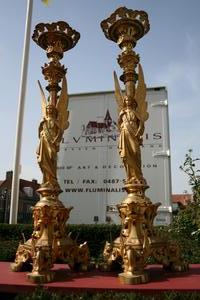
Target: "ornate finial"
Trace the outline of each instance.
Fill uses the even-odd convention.
[[[101,22],[101,27],[106,37],[111,40],[118,43],[121,48],[124,40],[131,42],[132,46],[135,46],[137,41],[141,38],[149,31],[150,27],[147,12],[129,9],[125,7],[120,7],[108,18]]]
[[[42,68],[42,72],[46,80],[48,80],[49,85],[46,88],[50,93],[51,102],[56,105],[57,98],[56,93],[60,91],[60,87],[58,83],[62,80],[63,76],[67,73],[65,67],[61,65],[59,60],[63,58],[63,53],[69,50],[74,47],[77,43],[80,37],[80,33],[70,27],[69,24],[63,21],[59,21],[50,24],[46,23],[40,23],[36,25],[32,38],[35,42],[38,45],[45,50],[49,59],[49,64],[45,63]]]
[[[47,23],[39,23],[35,28],[32,38],[38,45],[48,52],[51,52],[51,49],[55,51],[55,52],[62,53],[69,50],[74,47],[77,43],[80,37],[80,33],[70,27],[69,24],[63,21],[57,21],[59,22],[49,24]]]

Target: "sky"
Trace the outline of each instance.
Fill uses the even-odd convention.
[[[172,187],[173,193],[182,193],[185,189],[189,191],[188,180],[184,173],[179,170],[179,166],[183,163],[188,149],[193,149],[193,157],[200,157],[200,144],[199,140],[200,124],[200,20],[199,16],[200,6],[199,0],[85,0],[51,0],[47,7],[39,0],[34,0],[32,22],[32,34],[36,23],[50,23],[61,20],[66,21],[69,25],[80,33],[81,37],[76,47],[65,53],[62,63],[67,67],[68,88],[69,94],[99,91],[109,91],[114,89],[112,73],[114,69],[121,75],[121,71],[116,59],[120,51],[116,44],[106,39],[100,27],[100,22],[108,17],[121,5],[131,9],[144,10],[148,13],[151,29],[137,44],[135,51],[139,53],[146,81],[147,87],[166,86],[168,91],[170,128]],[[19,91],[26,13],[27,0],[8,1],[0,0],[1,9],[0,14],[0,87],[1,91],[0,104],[0,137],[1,141],[0,154],[0,181],[5,178],[6,171],[13,169]],[[41,117],[40,96],[37,84],[38,78],[45,87],[45,81],[41,72],[41,66],[48,61],[44,50],[37,46],[31,39],[29,57],[28,72],[21,157],[21,178],[31,180],[35,178],[41,181],[41,173],[37,164],[35,152],[38,144],[38,127]]]

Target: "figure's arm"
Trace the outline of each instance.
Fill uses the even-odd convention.
[[[124,109],[121,109],[120,114],[119,112],[118,123],[118,129],[120,130],[121,125],[124,121],[123,118],[126,113]]]
[[[57,144],[60,143],[61,139],[62,139],[63,131],[59,126],[58,122],[55,122],[56,129],[57,133],[55,137],[52,142],[53,144]]]
[[[139,125],[138,129],[136,133],[136,136],[140,136],[143,135],[144,131],[144,122],[141,120],[139,120]]]
[[[43,118],[40,123],[39,125],[38,132],[38,136],[40,139],[41,132],[43,129],[43,124],[44,126],[45,119]]]

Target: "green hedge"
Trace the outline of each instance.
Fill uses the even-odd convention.
[[[197,229],[193,223],[193,218],[189,207],[178,214],[171,226],[155,227],[155,230],[161,234],[170,233],[170,236],[180,244],[184,257],[191,263],[200,263],[200,234],[194,234]],[[101,256],[106,241],[113,241],[120,233],[120,225],[109,225],[107,224],[103,225],[99,224],[97,225],[67,225],[67,233],[71,232],[72,239],[76,239],[78,244],[82,243],[87,240],[91,257],[96,259]],[[16,249],[20,240],[23,240],[23,234],[27,240],[30,238],[33,230],[33,226],[26,224],[24,225],[20,224],[16,225],[0,224],[0,260],[11,261],[15,258]]]
[[[33,225],[31,224],[21,224],[13,225],[2,223],[0,223],[0,241],[5,240],[19,240],[17,241],[23,240],[22,232],[24,234],[26,239],[29,239],[30,235],[31,236],[33,229]]]
[[[97,257],[101,255],[105,244],[105,241],[110,241],[112,242],[115,238],[119,236],[120,232],[120,226],[118,225],[106,225],[101,224],[97,225],[68,225],[68,231],[71,232],[71,235],[73,239],[77,239],[77,243],[82,243],[87,240],[90,251],[91,258],[92,257]]]
[[[17,224],[19,225],[0,224],[0,260],[3,261],[12,261],[16,258],[15,257],[16,250],[19,244],[19,242],[23,240],[23,237],[22,232],[28,240],[29,236],[30,237],[32,232],[33,226],[31,225]]]
[[[95,258],[99,257],[102,253],[104,246],[106,240],[111,241],[119,236],[120,230],[120,225],[68,225],[66,234],[71,233],[72,239],[76,240],[79,244],[87,241],[90,251],[90,255]],[[23,240],[23,234],[27,240],[30,238],[33,230],[33,226],[28,224],[24,225],[20,224],[14,225],[4,224],[0,224],[0,260],[8,261],[12,261],[14,259],[16,251],[19,241]]]

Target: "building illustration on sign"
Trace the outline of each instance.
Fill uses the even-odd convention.
[[[105,118],[104,116],[103,122],[93,121],[89,121],[87,125],[83,125],[82,130],[82,136],[95,135],[101,134],[102,135],[109,134],[112,132],[118,131],[117,130],[117,125],[116,123],[111,117],[109,110],[107,110],[106,113]]]

